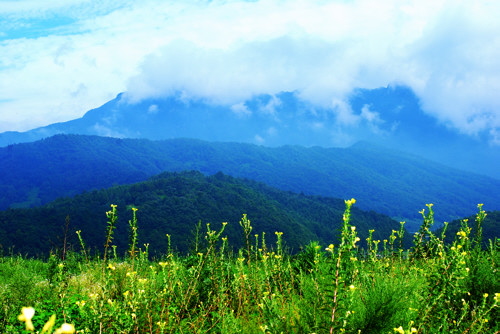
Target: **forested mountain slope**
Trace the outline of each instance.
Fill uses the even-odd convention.
[[[34,206],[43,204],[61,196],[72,196],[83,191],[108,187],[113,185],[137,182],[164,171],[197,170],[209,175],[221,171],[226,174],[260,181],[279,189],[338,198],[357,198],[359,208],[377,211],[403,220],[420,219],[419,211],[428,203],[435,203],[436,218],[441,221],[464,217],[475,213],[477,203],[484,203],[486,211],[500,209],[500,181],[490,178],[449,168],[418,157],[384,149],[363,142],[348,148],[332,148],[289,146],[271,148],[251,144],[210,142],[188,139],[176,139],[161,141],[122,139],[76,135],[59,135],[36,142],[13,145],[0,149],[0,208]]]
[[[128,249],[128,221],[132,219],[132,207],[137,208],[139,244],[142,249],[147,242],[152,253],[165,254],[168,246],[166,234],[171,235],[172,245],[178,251],[185,252],[194,246],[196,225],[200,222],[199,239],[204,242],[207,222],[212,230],[219,230],[224,222],[228,222],[224,235],[228,237],[232,246],[242,246],[243,232],[239,222],[243,214],[247,214],[253,227],[250,237],[253,243],[257,233],[261,239],[263,231],[269,247],[273,247],[276,237],[275,232],[283,232],[283,239],[292,252],[297,251],[311,241],[320,241],[323,246],[336,242],[345,206],[344,200],[323,197],[303,195],[279,190],[254,181],[239,179],[219,173],[212,176],[205,176],[199,172],[164,173],[143,182],[84,193],[71,198],[62,198],[41,207],[26,209],[11,209],[0,212],[0,240],[3,250],[35,255],[47,254],[52,249],[64,249],[65,224],[69,221],[67,233],[68,247],[78,250],[80,246],[75,231],[79,229],[87,246],[94,250],[101,249],[104,243],[107,218],[105,212],[111,210],[110,204],[117,205],[118,219],[114,242],[121,255]],[[362,241],[367,237],[369,229],[375,229],[374,239],[386,239],[393,229],[399,230],[401,224],[384,215],[360,210],[355,207],[352,212],[352,224],[356,226]]]

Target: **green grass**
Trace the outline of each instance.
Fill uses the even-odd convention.
[[[66,323],[73,323],[78,333],[498,333],[500,329],[500,287],[498,270],[500,243],[498,239],[490,242],[487,249],[481,248],[478,240],[470,240],[468,227],[465,221],[451,244],[445,244],[441,235],[434,235],[430,228],[433,223],[432,205],[422,212],[424,221],[419,232],[415,233],[413,247],[405,250],[399,242],[405,230],[395,231],[385,240],[359,240],[356,228],[350,225],[350,210],[355,201],[350,199],[346,204],[340,241],[332,245],[308,244],[299,254],[290,255],[282,246],[287,237],[278,231],[273,236],[253,231],[250,219],[244,214],[241,222],[244,247],[234,252],[224,234],[225,223],[215,228],[209,225],[198,235],[192,252],[186,255],[172,253],[170,246],[160,259],[149,259],[147,245],[137,245],[137,235],[135,209],[132,216],[130,245],[125,257],[118,257],[112,243],[112,229],[107,229],[106,248],[103,256],[93,255],[86,249],[64,252],[64,261],[55,251],[47,261],[12,255],[0,258],[0,333],[26,333],[26,324],[18,320],[22,307],[34,307],[36,312],[32,320],[34,327],[39,331],[54,313],[56,317],[54,328]],[[485,214],[480,205],[476,224],[481,224]],[[113,220],[112,209],[108,214],[109,221]]]

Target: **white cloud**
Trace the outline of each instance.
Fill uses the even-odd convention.
[[[500,23],[496,14],[500,12],[500,2],[485,0],[474,1],[458,0],[355,0],[351,1],[297,0],[262,0],[249,2],[236,0],[204,1],[200,0],[178,1],[53,0],[44,2],[21,0],[2,3],[0,16],[5,17],[11,26],[29,24],[31,19],[69,17],[73,22],[47,31],[48,35],[29,39],[9,39],[4,32],[0,47],[0,79],[0,131],[22,129],[80,116],[84,111],[100,105],[121,91],[128,90],[130,98],[139,99],[182,91],[186,96],[203,97],[218,103],[237,105],[250,96],[263,93],[274,94],[281,91],[297,91],[301,97],[320,106],[333,108],[343,122],[355,124],[357,119],[345,105],[345,97],[354,88],[374,88],[398,82],[410,86],[422,101],[423,107],[442,121],[469,134],[482,130],[498,133],[500,126],[500,101],[497,96],[500,88]]]
[[[158,105],[154,104],[153,104],[149,106],[147,112],[149,114],[156,114],[159,112],[159,108]]]
[[[246,117],[251,115],[252,113],[252,111],[248,109],[244,102],[240,102],[240,103],[235,104],[230,107],[231,111],[240,117]]]

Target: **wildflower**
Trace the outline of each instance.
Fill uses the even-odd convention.
[[[394,330],[396,333],[405,334],[405,332],[403,328],[402,327],[401,325],[400,327],[396,328],[394,328]]]
[[[331,252],[333,253],[334,249],[334,245],[332,244],[331,244],[326,248],[325,249],[326,251]]]
[[[353,290],[357,288],[353,285],[350,285],[349,288],[351,290]]]
[[[411,328],[410,332],[413,333],[417,333],[418,332],[416,328],[412,327]]]
[[[83,306],[87,303],[83,300],[81,301],[76,301],[75,304],[80,307],[85,307]]]
[[[163,268],[169,264],[166,262],[159,262],[159,265]]]
[[[111,264],[108,264],[107,268],[111,270],[115,270],[117,268]]]
[[[60,328],[56,330],[54,334],[72,334],[76,332],[75,327],[71,324],[65,323],[63,324],[62,324]]]
[[[42,332],[40,333],[47,333],[51,331],[54,326],[56,320],[56,316],[54,313],[45,324],[42,329]]]
[[[26,326],[26,330],[30,331],[34,331],[34,327],[32,321],[32,319],[35,313],[35,309],[32,307],[22,307],[21,313],[18,317],[19,320],[25,322]]]
[[[350,206],[356,203],[356,200],[353,198],[349,199],[351,200],[345,200],[345,204],[349,205]]]

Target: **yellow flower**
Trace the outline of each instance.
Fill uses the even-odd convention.
[[[18,317],[20,321],[24,321],[31,320],[33,317],[35,313],[35,309],[32,307],[22,307],[21,313],[22,314]]]
[[[42,332],[40,333],[48,333],[51,331],[55,324],[56,319],[56,315],[54,313],[45,324],[42,329]]]
[[[19,320],[25,322],[26,326],[26,330],[30,331],[34,331],[34,327],[32,321],[32,319],[35,313],[35,309],[32,307],[22,307],[21,313],[18,317]]]
[[[335,245],[331,244],[326,248],[324,249],[329,252],[333,252],[334,250],[334,246]]]
[[[72,334],[76,332],[75,327],[71,324],[66,323],[62,324],[60,328],[58,328],[55,332],[55,334]]]
[[[351,200],[345,200],[345,204],[348,204],[350,206],[356,203],[356,200],[353,198],[349,199]]]
[[[405,334],[405,332],[403,328],[402,327],[401,325],[400,327],[396,328],[394,328],[394,331],[401,334]]]

